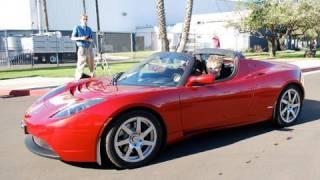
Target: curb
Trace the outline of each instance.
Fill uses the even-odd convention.
[[[29,96],[40,96],[50,91],[53,88],[44,88],[40,89],[24,89],[12,90],[0,89],[0,97],[12,97]]]
[[[300,70],[305,73],[306,72],[308,72],[320,70],[320,67],[315,67],[311,68],[308,68]]]
[[[12,97],[29,96],[40,96],[50,91],[50,90],[55,87],[49,87],[51,88],[45,87],[47,88],[43,88],[27,89],[20,89],[12,90],[6,89],[0,89],[0,97]],[[320,70],[320,67],[314,67],[312,68],[308,68],[300,70],[304,73]]]

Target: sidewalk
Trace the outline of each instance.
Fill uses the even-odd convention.
[[[5,80],[0,80],[0,97],[3,96],[29,96],[27,95],[38,96],[44,94],[50,90],[51,89],[60,85],[63,85],[75,79],[71,78],[56,78],[36,77],[32,77],[28,78],[21,78]]]
[[[28,78],[21,78],[5,80],[0,80],[0,97],[11,96],[29,96],[27,95],[36,96],[43,95],[51,89],[60,85],[66,84],[67,83],[73,80],[73,78],[56,78],[36,77],[32,77]],[[302,72],[307,72],[320,70],[320,60],[308,59],[294,59],[296,60],[288,59],[282,59],[280,60],[271,60],[273,61],[282,62],[292,64],[299,66],[302,70]]]
[[[293,64],[301,68],[302,72],[308,72],[313,71],[320,70],[320,60],[316,60],[311,59],[307,60],[296,60],[294,61],[290,60],[285,62],[292,64]],[[282,62],[284,61],[280,61],[278,62]]]

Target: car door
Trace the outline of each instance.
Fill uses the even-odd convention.
[[[185,131],[192,131],[207,128],[213,128],[239,124],[252,121],[252,117],[250,116],[249,111],[253,97],[254,85],[252,78],[248,70],[246,61],[239,61],[239,69],[236,75],[232,78],[228,80],[207,85],[188,87],[182,87],[180,97],[182,123]]]
[[[252,72],[256,72],[252,75],[254,76],[255,86],[255,90],[253,102],[254,104],[258,104],[258,106],[252,107],[251,112],[253,114],[255,114],[257,120],[266,120],[272,118],[272,117],[278,96],[280,93],[280,88],[282,87],[282,83],[279,79],[279,74],[275,73],[277,69],[274,64],[271,64],[267,62],[259,61],[255,61],[251,63]]]

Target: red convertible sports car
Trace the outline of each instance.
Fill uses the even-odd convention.
[[[300,69],[292,65],[247,59],[240,53],[228,50],[218,49],[202,49],[190,54],[168,52],[156,53],[126,72],[117,74],[112,78],[94,78],[82,79],[54,89],[36,101],[27,111],[22,122],[26,134],[25,141],[26,146],[33,152],[39,155],[74,162],[95,162],[102,164],[108,161],[120,168],[133,168],[145,165],[152,160],[163,146],[183,139],[193,134],[210,130],[240,126],[267,120],[272,120],[277,126],[288,126],[294,124],[297,120],[301,111],[304,95],[303,81]]]

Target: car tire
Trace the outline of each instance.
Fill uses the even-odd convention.
[[[157,117],[151,113],[144,111],[138,110],[125,113],[117,118],[115,120],[107,130],[103,134],[101,144],[103,153],[102,157],[106,157],[117,167],[122,169],[131,168],[135,168],[143,166],[147,164],[156,156],[160,149],[162,145],[163,141],[163,131],[160,123]]]
[[[296,123],[299,118],[301,111],[303,103],[302,104],[303,100],[301,89],[294,85],[289,85],[283,90],[282,91],[278,99],[275,112],[274,121],[277,126],[281,127],[285,127],[290,126]]]

